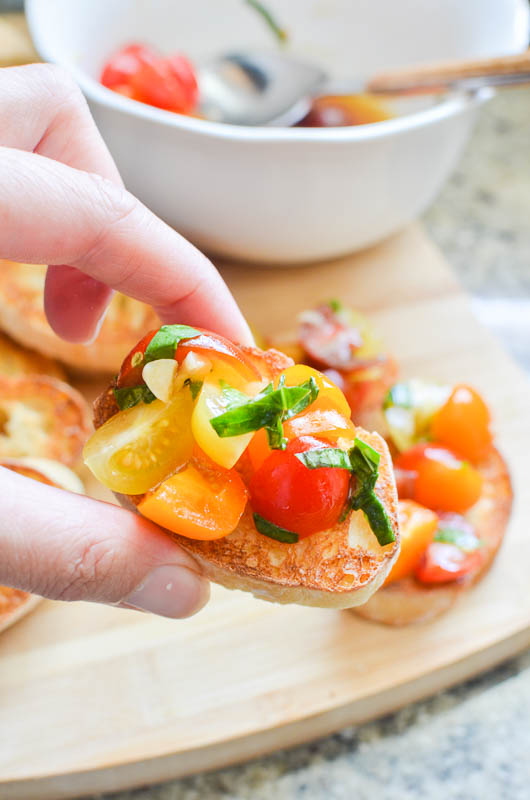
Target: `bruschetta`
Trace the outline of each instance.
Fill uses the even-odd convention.
[[[140,336],[159,322],[151,307],[118,293],[113,297],[97,339],[90,345],[75,344],[63,340],[56,335],[47,322],[43,307],[44,286],[46,267],[42,265],[22,264],[0,259],[0,328],[18,342],[50,358],[57,359],[77,372],[114,373],[119,367],[124,351],[133,346]]]
[[[183,325],[166,325],[149,333],[127,356],[114,383],[95,401],[95,433],[84,448],[85,463],[103,484],[114,491],[121,503],[165,528],[196,560],[209,578],[229,588],[246,590],[265,600],[344,609],[362,603],[383,583],[399,553],[399,534],[396,491],[390,454],[382,437],[353,426],[345,395],[323,374],[276,351],[240,347],[215,334]]]
[[[88,407],[83,397],[74,389],[67,384],[54,378],[42,375],[29,375],[17,377],[0,376],[0,459],[28,456],[48,458],[70,466],[78,460],[84,443],[90,431],[90,420]]]
[[[399,625],[429,620],[447,610],[461,593],[479,580],[490,567],[502,542],[511,511],[512,491],[507,465],[494,444],[488,407],[476,390],[464,384],[449,386],[411,379],[393,386],[384,403],[383,414],[386,424],[386,432],[393,454],[398,491],[401,534],[401,553],[383,587],[357,612],[365,618],[393,625]]]

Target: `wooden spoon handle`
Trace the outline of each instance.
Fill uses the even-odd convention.
[[[380,73],[371,78],[366,85],[366,91],[387,94],[443,91],[449,88],[475,89],[484,86],[506,85],[530,82],[530,50],[514,55],[470,61],[449,61],[426,65],[419,65]]]

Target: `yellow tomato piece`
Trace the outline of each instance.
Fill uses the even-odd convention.
[[[219,437],[209,421],[227,411],[228,401],[223,395],[222,387],[215,372],[204,380],[202,388],[196,401],[191,420],[191,426],[194,439],[202,451],[217,464],[228,469],[233,467],[249,444],[254,432],[237,436],[225,437]]]
[[[399,556],[384,584],[386,585],[412,575],[422,556],[428,546],[432,541],[438,525],[438,517],[434,512],[410,500],[400,500],[398,504],[399,519],[401,535],[401,547]]]
[[[192,539],[207,540],[217,539],[227,535],[235,529],[244,510],[247,500],[247,490],[239,474],[233,470],[203,469],[197,464],[190,464],[166,480],[153,492],[148,493],[138,506],[141,514],[161,526],[175,533]]]
[[[285,386],[294,386],[299,385],[313,377],[318,387],[319,392],[315,403],[324,404],[328,407],[333,406],[348,419],[351,417],[351,411],[345,396],[341,390],[327,377],[317,370],[308,366],[301,364],[297,364],[288,368],[281,373],[285,377]],[[276,387],[279,381],[279,376],[275,381]],[[308,408],[314,408],[313,404]]]
[[[149,404],[140,403],[132,408],[120,412],[112,417],[91,436],[84,448],[83,457],[86,464],[100,482],[113,491],[128,494],[142,494],[155,486],[190,459],[193,447],[193,439],[191,431],[191,421],[193,403],[189,387],[184,387],[168,405],[157,399]]]

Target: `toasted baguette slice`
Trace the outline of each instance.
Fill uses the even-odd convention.
[[[493,450],[488,458],[478,466],[483,478],[482,494],[477,503],[464,515],[474,527],[477,535],[481,539],[485,558],[481,567],[464,581],[435,586],[428,586],[417,581],[413,578],[403,579],[382,588],[355,612],[363,617],[376,622],[397,626],[427,621],[438,616],[451,607],[461,592],[467,589],[479,580],[490,567],[502,542],[510,515],[513,497],[511,483],[507,467],[501,455],[497,450]]]
[[[90,430],[89,412],[86,402],[78,392],[68,385],[54,378],[36,375],[11,378],[0,375],[0,459],[24,456],[31,456],[49,458],[71,466],[76,462]]]
[[[59,363],[47,357],[23,347],[13,341],[3,334],[0,334],[0,375],[11,376],[29,375],[32,374],[47,375],[61,380],[66,381],[66,375],[65,371]]]
[[[195,558],[208,578],[230,589],[238,589],[250,592],[260,599],[276,602],[335,608],[347,608],[365,602],[383,582],[397,557],[399,550],[399,529],[397,511],[397,498],[392,463],[385,440],[377,434],[358,429],[356,434],[380,453],[381,458],[376,492],[388,513],[396,538],[394,543],[381,547],[371,529],[362,511],[353,512],[349,519],[333,528],[313,535],[295,544],[284,544],[268,538],[257,532],[253,523],[251,510],[247,507],[236,530],[224,538],[213,541],[197,541],[168,532],[181,546]],[[262,371],[266,363],[271,378],[293,362],[273,349],[264,353],[246,349],[260,364]],[[95,428],[99,427],[119,410],[110,387],[95,403]],[[134,511],[142,496],[117,495],[119,503]]]
[[[56,487],[83,494],[84,489],[79,477],[63,464],[47,459],[18,458],[20,459],[5,459],[0,462],[0,466],[5,467],[25,476]],[[0,633],[28,614],[41,602],[42,598],[12,587],[0,586]]]
[[[0,259],[0,327],[18,342],[47,356],[61,361],[80,372],[113,373],[118,371],[124,354],[134,346],[144,333],[159,326],[158,317],[149,306],[120,294],[114,296],[96,341],[89,345],[69,343],[56,336],[46,320],[43,308],[44,286],[46,267],[42,265],[21,264]]]

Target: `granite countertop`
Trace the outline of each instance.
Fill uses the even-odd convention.
[[[328,800],[404,800],[408,798],[466,800],[527,800],[530,796],[530,652],[475,679],[380,720],[343,731],[312,744],[276,754],[243,765],[150,788],[113,795],[114,800],[288,800],[306,798]],[[460,166],[422,221],[473,296],[474,310],[504,341],[506,346],[530,370],[530,89],[506,91],[482,110],[478,125]]]

